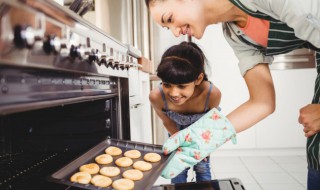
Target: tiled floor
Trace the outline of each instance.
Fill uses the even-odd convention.
[[[213,179],[236,178],[241,180],[246,190],[305,190],[307,182],[307,163],[305,155],[292,155],[270,156],[263,156],[211,156],[212,175]],[[170,181],[160,177],[155,184],[168,184]],[[192,178],[192,172],[189,172],[189,180],[190,182]]]
[[[239,178],[242,182],[246,190],[305,190],[307,182],[307,162],[305,156],[242,156],[240,157],[212,157],[211,161],[212,163],[212,172],[214,179],[230,178],[234,177]]]

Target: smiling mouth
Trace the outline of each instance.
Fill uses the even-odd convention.
[[[187,33],[188,36],[192,36],[190,27],[188,24],[187,26],[183,33],[185,36]]]
[[[170,97],[170,99],[174,102],[178,102],[182,99],[180,98],[178,98]]]

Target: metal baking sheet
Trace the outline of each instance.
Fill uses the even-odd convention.
[[[135,149],[141,151],[141,157],[133,160],[134,162],[139,160],[143,160],[143,158],[146,153],[153,152],[160,154],[161,160],[155,163],[151,163],[153,167],[150,171],[143,172],[144,175],[142,179],[138,181],[134,181],[135,185],[133,190],[147,190],[151,189],[153,185],[161,173],[164,168],[169,162],[173,155],[173,153],[166,157],[163,153],[161,145],[156,145],[117,139],[106,139],[87,152],[65,166],[47,178],[49,181],[76,187],[84,189],[99,190],[109,190],[113,189],[112,185],[106,188],[98,187],[91,184],[83,185],[84,184],[75,183],[70,181],[70,177],[75,173],[79,171],[79,166],[90,163],[95,163],[95,157],[101,154],[105,154],[105,149],[110,146],[114,146],[119,147],[123,151],[122,155],[117,156],[113,156],[114,160],[111,164],[104,165],[98,164],[100,168],[106,166],[115,166],[114,161],[119,158],[122,157],[125,151]],[[131,166],[125,168],[119,167],[121,171],[120,175],[111,178],[113,182],[118,179],[122,178],[122,173],[126,170],[134,168]]]

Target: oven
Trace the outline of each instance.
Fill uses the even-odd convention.
[[[137,58],[130,53],[129,48],[106,34],[68,9],[61,6],[50,0],[0,0],[0,160],[0,189],[33,189],[75,189],[75,188],[48,182],[47,177],[105,139],[112,138],[130,140],[130,128],[128,78],[129,69],[137,69]]]

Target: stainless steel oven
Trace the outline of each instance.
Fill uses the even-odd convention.
[[[128,78],[129,70],[137,67],[137,57],[131,55],[129,47],[119,42],[68,9],[61,6],[50,0],[0,0],[0,160],[0,189],[73,189],[69,187],[48,182],[45,178],[105,139],[109,138],[124,139],[130,140],[130,128]]]

